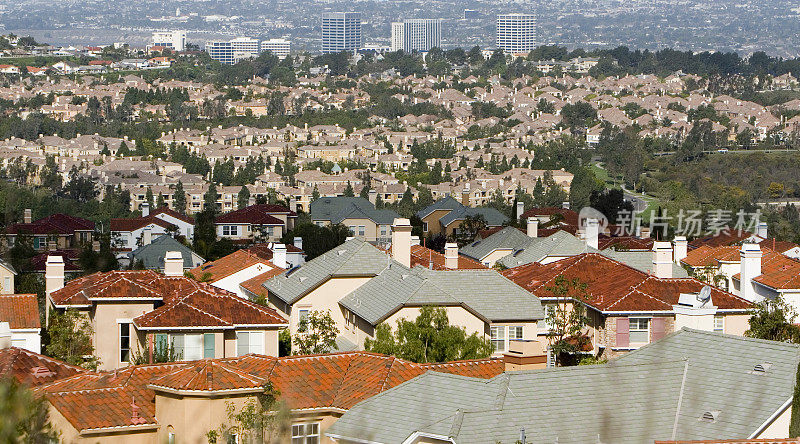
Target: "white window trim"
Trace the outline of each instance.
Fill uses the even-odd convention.
[[[629,327],[628,331],[629,339],[629,346],[647,344],[651,342],[650,340],[652,329],[652,317],[636,316],[632,316],[628,318],[629,320]],[[646,337],[646,341],[642,342],[634,342],[631,338],[631,334],[634,332],[640,333],[646,330],[638,329],[634,330],[631,328],[633,319],[639,320],[640,319],[645,319],[647,322]]]

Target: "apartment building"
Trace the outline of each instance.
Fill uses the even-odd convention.
[[[322,15],[322,53],[335,53],[345,51],[350,52],[354,52],[360,49],[362,44],[361,14],[357,12],[329,12]]]
[[[149,52],[152,48],[158,47],[177,52],[185,51],[187,35],[186,31],[155,31],[152,35],[150,44],[146,47]]]
[[[392,51],[402,50],[406,52],[411,52],[415,51],[424,52],[429,50],[434,47],[441,47],[441,19],[410,19],[399,22],[393,22],[391,25]]]
[[[277,39],[271,39],[262,41],[260,45],[261,52],[270,51],[274,55],[281,59],[285,59],[290,53],[291,49],[291,41],[281,38]]]
[[[506,54],[521,55],[525,55],[535,48],[536,42],[536,20],[534,15],[528,14],[515,13],[511,14],[502,14],[497,16],[496,34],[497,32],[496,44],[497,48],[502,49]]]
[[[242,60],[255,57],[259,54],[260,48],[260,44],[259,40],[246,37],[239,37],[234,39],[225,41],[207,41],[205,48],[211,58],[225,64],[232,65],[237,63]]]

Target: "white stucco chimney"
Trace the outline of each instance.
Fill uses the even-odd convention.
[[[687,257],[688,253],[688,242],[685,236],[676,236],[673,241],[673,253],[674,263],[679,264],[681,260]]]
[[[767,222],[759,222],[757,228],[756,235],[762,238],[763,239],[767,239],[768,235],[768,226]]]
[[[32,210],[28,208],[24,210],[23,222],[27,224],[28,224],[32,222]]]
[[[297,202],[294,196],[291,196],[289,200],[289,210],[295,213],[297,212]]]
[[[755,285],[752,280],[761,275],[761,268],[762,252],[758,244],[746,243],[742,245],[740,253],[740,296],[751,302],[759,302],[762,298],[755,292]]]
[[[458,245],[455,243],[446,243],[445,248],[445,267],[448,269],[458,269]]]
[[[412,227],[408,218],[396,218],[392,226],[392,258],[403,265],[410,268],[411,264],[411,235]]]
[[[519,220],[522,216],[525,210],[524,207],[524,202],[518,201],[516,207],[516,218]]]
[[[293,245],[297,248],[301,250],[303,250],[303,241],[302,237],[294,237],[293,240]]]
[[[143,229],[142,236],[142,246],[144,246],[149,245],[152,241],[152,233],[151,228],[147,227]]]
[[[56,291],[64,287],[65,279],[65,268],[63,256],[47,256],[45,273],[46,307],[46,325],[49,325],[49,314],[51,306],[51,294]]]
[[[538,237],[538,233],[539,219],[535,217],[529,217],[527,220],[527,236],[534,238]]]
[[[377,200],[377,191],[374,189],[370,189],[368,193],[368,199],[370,203],[374,206],[376,204]]]
[[[140,206],[142,217],[146,217],[149,216],[150,210],[149,203],[147,202],[143,202]]]
[[[650,227],[641,227],[640,234],[640,238],[643,239],[647,239],[651,237],[651,231]]]
[[[411,244],[412,246],[421,244],[421,241],[419,236],[411,236]]]
[[[179,251],[167,251],[165,256],[164,263],[164,274],[167,276],[184,276],[184,261],[182,255]]]
[[[661,241],[656,241],[653,246],[653,274],[659,278],[672,278],[673,256],[673,252],[671,242]]]
[[[588,246],[597,250],[599,246],[599,221],[596,219],[586,219],[585,226],[585,239]]]
[[[287,250],[285,245],[281,243],[275,243],[272,248],[273,256],[272,260],[273,264],[279,267],[284,269],[288,268],[287,261]]]
[[[571,207],[571,205],[569,201],[565,201],[563,202],[562,203],[562,209],[570,209]]]

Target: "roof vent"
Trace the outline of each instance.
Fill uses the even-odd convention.
[[[479,245],[481,241],[477,241],[475,242],[470,246],[473,247],[474,247],[478,245],[478,243]]]
[[[516,257],[524,251],[524,249],[520,249],[514,252],[512,257]]]
[[[720,413],[720,411],[705,411],[698,420],[702,421],[712,423],[716,422]]]
[[[753,374],[762,375],[766,373],[771,367],[773,364],[770,362],[763,362],[755,365],[750,373]]]

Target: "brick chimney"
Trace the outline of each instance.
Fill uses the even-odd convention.
[[[526,231],[528,236],[534,238],[538,237],[538,233],[539,219],[535,217],[529,217],[527,220],[527,229]]]
[[[411,264],[411,235],[412,227],[409,220],[405,218],[396,218],[392,226],[392,258],[396,261],[405,266],[410,268]]]
[[[680,264],[681,260],[687,257],[688,253],[688,242],[685,236],[676,236],[673,241],[673,255],[675,264]]]
[[[182,255],[179,251],[167,251],[165,256],[164,263],[164,274],[167,276],[184,276],[184,263]]]
[[[746,243],[742,245],[740,253],[740,296],[751,302],[757,302],[764,298],[758,295],[755,290],[755,285],[752,280],[761,275],[761,263],[763,254],[758,244]]]
[[[672,246],[669,242],[663,241],[656,241],[653,246],[653,266],[652,270],[654,275],[659,278],[672,278],[673,256]]]
[[[470,184],[466,183],[462,191],[461,197],[461,201],[462,205],[469,207],[470,205]]]
[[[458,269],[458,245],[455,243],[451,243],[447,242],[445,246],[445,268],[455,270],[453,269]]]

